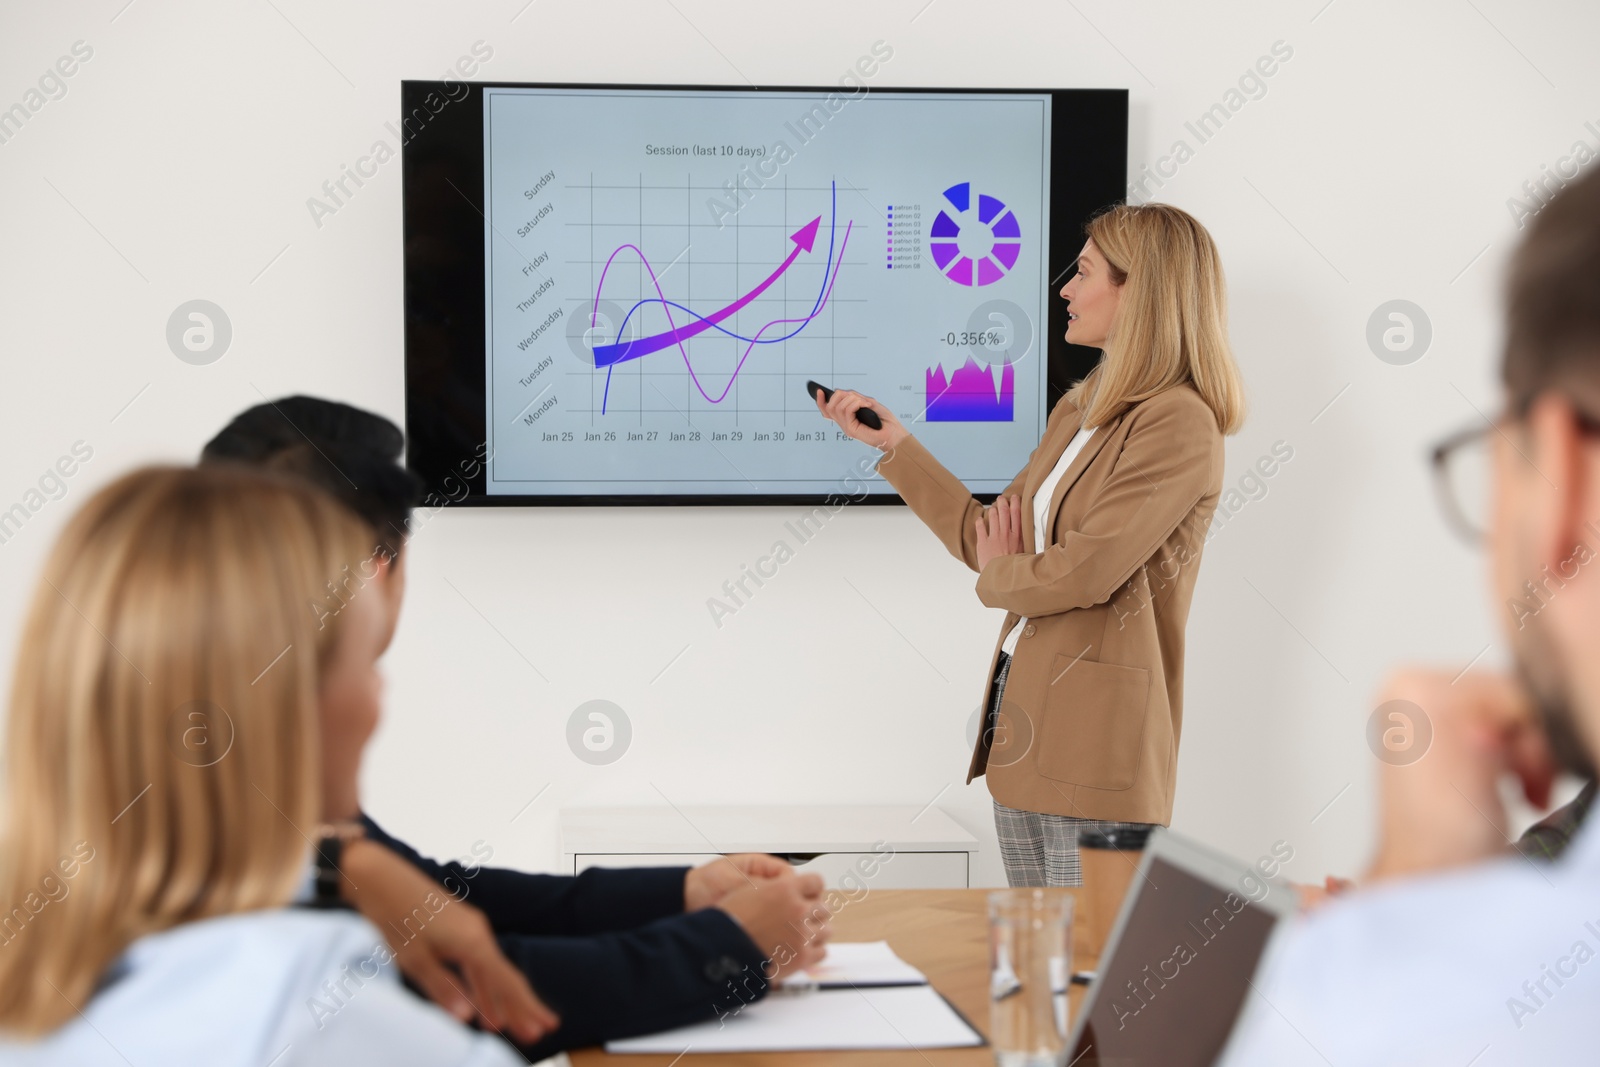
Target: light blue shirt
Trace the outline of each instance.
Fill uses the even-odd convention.
[[[1268,953],[1232,1042],[1219,1064],[1228,1067],[1264,1067],[1391,1064],[1487,1067],[1600,1063],[1600,818],[1592,818],[1554,864],[1516,856],[1446,874],[1380,885],[1331,903],[1294,923]]]
[[[33,1067],[70,1064],[79,1067],[316,1067],[381,1063],[389,1067],[518,1067],[526,1061],[497,1037],[471,1031],[433,1005],[409,993],[400,984],[383,938],[371,924],[353,913],[286,909],[241,914],[190,923],[137,940],[111,970],[103,986],[77,1016],[36,1044],[0,1040],[0,1064]]]

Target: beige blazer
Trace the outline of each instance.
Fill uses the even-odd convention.
[[[1181,722],[1185,625],[1205,537],[1222,488],[1224,438],[1210,409],[1191,386],[1182,384],[1139,403],[1097,429],[1064,473],[1050,501],[1050,545],[1039,553],[1034,542],[1033,496],[1081,425],[1081,412],[1063,397],[1051,413],[1041,441],[1005,494],[1021,496],[1024,553],[995,558],[980,573],[975,587],[982,604],[1007,610],[986,679],[982,708],[986,708],[1001,642],[1020,617],[1028,617],[1011,661],[998,723],[980,733],[966,780],[988,773],[990,791],[999,802],[1018,809],[1077,817],[1168,824],[1171,816]],[[914,436],[881,458],[877,469],[956,557],[976,571],[974,522],[984,507]]]

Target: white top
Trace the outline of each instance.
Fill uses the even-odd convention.
[[[1043,552],[1049,545],[1049,510],[1051,498],[1066,470],[1081,451],[1094,432],[1093,428],[1080,428],[1067,445],[1060,458],[1034,495],[1032,505],[1036,552]],[[1021,618],[1008,634],[1001,649],[1009,655],[1013,655],[1022,629],[1028,622],[1028,618]]]
[[[330,1067],[354,1064],[383,1064],[387,1067],[515,1067],[527,1062],[497,1037],[472,1031],[401,986],[378,929],[352,913],[287,909],[239,914],[184,924],[137,940],[112,969],[105,984],[72,1020],[34,1044],[0,1040],[0,1062],[12,1067],[71,1064],[75,1067],[189,1067]]]
[[[1218,1063],[1227,1067],[1347,1064],[1388,1064],[1490,1067],[1592,1063],[1600,1056],[1600,818],[1591,818],[1555,864],[1514,856],[1450,873],[1380,885],[1328,904],[1285,930],[1264,961],[1231,1044]]]

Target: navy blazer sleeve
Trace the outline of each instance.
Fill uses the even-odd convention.
[[[762,953],[730,916],[718,909],[710,908],[659,920],[636,929],[584,938],[505,935],[498,941],[507,958],[525,974],[538,994],[561,1018],[560,1028],[537,1044],[522,1049],[533,1062],[560,1051],[598,1044],[610,1039],[651,1033],[734,1014],[767,992]]]
[[[682,893],[685,868],[608,870],[592,869],[577,876],[538,875],[431,861],[384,832],[370,818],[362,816],[370,837],[398,853],[454,894],[482,909],[494,928],[502,951],[562,1020],[559,1029],[539,1043],[521,1050],[533,1060],[615,1038],[654,1032],[731,1014],[766,993],[763,953],[732,917],[715,907],[684,914]]]
[[[392,849],[460,899],[469,900],[486,915],[497,934],[558,935],[583,935],[636,927],[664,917],[683,914],[685,867],[617,869],[592,868],[576,876],[537,874],[430,860],[382,830],[369,816],[362,816],[368,837]]]

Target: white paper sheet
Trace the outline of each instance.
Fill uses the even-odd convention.
[[[957,1014],[930,985],[861,989],[823,989],[800,993],[775,993],[722,1019],[652,1035],[608,1042],[605,1049],[612,1053],[746,1052],[799,1050],[905,1049],[978,1046],[984,1039]]]
[[[922,972],[897,956],[886,941],[829,943],[826,956],[821,963],[800,973],[795,984],[804,984],[808,979],[823,988],[838,988],[927,984],[927,979]]]

